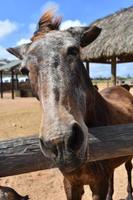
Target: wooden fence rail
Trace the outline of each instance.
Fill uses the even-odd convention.
[[[30,137],[26,137],[9,140],[4,141],[0,141],[0,177],[2,177],[20,174],[34,171],[48,169],[56,167],[54,163],[53,163],[48,159],[43,156],[39,147],[39,141],[37,136]],[[93,128],[89,129],[89,133],[88,137],[89,137],[88,143],[87,162],[89,162],[106,159],[130,155],[133,155],[133,122],[132,124],[109,126]]]

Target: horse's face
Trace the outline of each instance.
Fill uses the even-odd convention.
[[[40,133],[40,143],[42,151],[44,155],[53,159],[61,170],[68,172],[74,170],[82,164],[85,159],[85,154],[87,149],[88,137],[88,130],[84,120],[86,112],[86,108],[88,84],[88,79],[86,71],[80,58],[80,48],[86,46],[96,38],[101,30],[95,27],[92,28],[71,28],[65,31],[53,31],[48,33],[42,38],[33,42],[33,43],[14,49],[9,50],[23,58],[21,69],[29,72],[32,89],[41,102],[42,112],[42,119]]]

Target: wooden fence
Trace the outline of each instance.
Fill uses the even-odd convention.
[[[47,158],[43,156],[39,147],[39,140],[37,136],[33,136],[31,137],[26,137],[9,140],[3,141],[0,142],[0,177],[2,177],[14,175],[40,170],[48,169],[56,167],[54,163]],[[89,162],[106,159],[114,158],[124,156],[133,155],[133,123],[131,124],[121,125],[109,126],[94,128],[89,129],[88,142],[87,162]]]

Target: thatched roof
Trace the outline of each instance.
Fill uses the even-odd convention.
[[[10,63],[10,61],[6,59],[0,59],[0,67],[6,64]]]
[[[18,68],[20,66],[21,62],[20,60],[14,60],[12,61],[2,65],[1,67],[0,65],[0,71],[10,71],[10,70]]]
[[[124,9],[106,17],[98,20],[91,24],[91,25],[95,25],[103,29],[99,37],[91,44],[85,48],[84,47],[82,57],[84,61],[105,62],[110,62],[110,58],[115,57],[117,57],[117,61],[120,62],[133,62],[133,6],[126,9]]]

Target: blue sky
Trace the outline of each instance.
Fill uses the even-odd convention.
[[[131,0],[72,0],[58,0],[52,1],[36,0],[1,0],[0,11],[0,58],[15,59],[5,51],[6,46],[7,47],[15,46],[24,42],[28,41],[35,29],[37,21],[43,12],[45,10],[52,5],[52,6],[56,8],[58,14],[63,17],[62,25],[63,29],[65,27],[76,25],[85,25],[89,24],[95,20],[99,18],[103,17],[123,8],[130,7],[128,6],[133,6],[133,1]],[[106,65],[94,65],[94,63],[91,67],[91,77],[98,76],[110,76],[110,66]],[[133,76],[133,63],[129,64],[126,64],[118,66],[117,74],[123,76],[127,76],[128,74]]]

